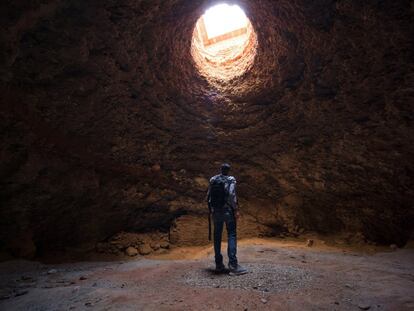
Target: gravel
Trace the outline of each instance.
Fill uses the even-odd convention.
[[[310,283],[313,277],[312,272],[299,268],[290,266],[274,264],[268,264],[249,263],[242,265],[249,270],[249,273],[239,276],[231,276],[227,273],[219,274],[215,274],[214,269],[194,270],[183,275],[183,282],[190,286],[202,287],[252,290],[263,292],[282,292],[289,291],[305,287]]]

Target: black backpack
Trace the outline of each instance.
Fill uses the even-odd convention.
[[[210,205],[215,211],[222,210],[226,202],[228,194],[226,190],[226,179],[222,178],[217,178],[213,180],[213,181],[210,185]]]

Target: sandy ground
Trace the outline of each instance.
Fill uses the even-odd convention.
[[[212,247],[178,248],[157,257],[138,257],[112,261],[89,261],[60,264],[45,264],[27,261],[9,261],[0,263],[0,310],[399,310],[414,310],[414,248],[407,248],[394,251],[364,247],[360,249],[328,246],[316,241],[313,247],[305,247],[304,242],[262,239],[243,240],[239,245],[239,261],[251,270],[247,275],[241,276],[218,275],[213,273]]]

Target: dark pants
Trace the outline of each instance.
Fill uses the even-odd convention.
[[[238,264],[236,255],[237,253],[237,244],[236,223],[232,211],[228,210],[221,212],[216,212],[213,214],[214,224],[214,241],[215,261],[216,265],[223,265],[223,257],[221,253],[221,247],[222,235],[224,223],[226,224],[226,226],[228,237],[228,245],[227,252],[229,260],[229,264],[234,266]]]

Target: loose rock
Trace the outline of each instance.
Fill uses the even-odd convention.
[[[21,290],[17,290],[15,293],[16,298],[17,296],[21,296],[27,294],[28,292],[28,290],[24,290],[25,289]]]
[[[392,244],[391,243],[390,248],[392,251],[395,251],[399,248],[398,247],[396,244]]]
[[[152,248],[147,244],[143,244],[139,246],[139,253],[142,255],[147,255],[151,253],[152,252]]]
[[[167,241],[161,241],[160,243],[160,247],[165,249],[169,248],[170,245],[169,244]]]
[[[30,281],[34,279],[30,276],[23,276],[22,275],[21,280],[26,281]]]
[[[293,266],[262,264],[247,264],[245,266],[250,272],[250,273],[231,278],[229,277],[216,278],[207,270],[193,270],[187,273],[182,277],[185,284],[194,287],[208,287],[212,288],[220,284],[220,288],[235,289],[248,289],[263,292],[275,292],[297,290],[306,286],[313,279],[313,273],[306,269],[301,269]]]
[[[161,170],[161,166],[159,164],[155,164],[151,167],[151,171],[155,172],[159,172]]]
[[[366,304],[359,304],[358,307],[359,309],[364,310],[368,310],[372,307],[370,305]]]
[[[133,257],[131,256],[136,256],[138,254],[138,250],[134,247],[129,247],[126,249],[126,253],[127,255]]]
[[[150,245],[153,250],[158,250],[160,247],[160,243],[151,243]]]
[[[11,298],[11,295],[9,291],[5,290],[0,290],[0,300],[3,300]]]

